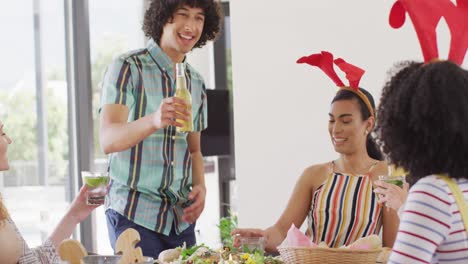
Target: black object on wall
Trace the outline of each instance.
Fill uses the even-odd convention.
[[[228,90],[213,90],[207,89],[208,113],[208,128],[201,133],[201,147],[203,156],[216,156],[231,155],[231,114],[232,108],[230,107],[229,92]]]

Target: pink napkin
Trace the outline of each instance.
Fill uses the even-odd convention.
[[[290,229],[289,230],[285,239],[280,246],[285,247],[293,247],[297,246],[304,247],[314,247],[318,246],[314,243],[304,234],[297,228],[296,228],[294,224],[292,224]]]

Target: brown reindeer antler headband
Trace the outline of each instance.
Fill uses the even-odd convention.
[[[468,0],[458,0],[456,5],[449,0],[399,0],[394,3],[390,13],[389,20],[390,25],[394,28],[400,28],[405,22],[405,15],[408,14],[412,21],[419,40],[423,55],[426,63],[439,59],[437,44],[436,28],[442,17],[444,17],[450,30],[451,38],[450,49],[448,59],[459,65],[462,65],[468,46]]]
[[[296,61],[299,63],[306,63],[312,66],[315,66],[319,68],[341,89],[350,91],[354,93],[359,96],[368,108],[372,116],[374,116],[374,111],[369,99],[363,92],[359,90],[359,83],[365,71],[362,69],[346,62],[340,58],[334,60],[331,52],[323,51],[320,53],[302,57]],[[342,71],[346,73],[346,78],[349,82],[349,86],[345,86],[334,70],[334,64],[338,66]]]

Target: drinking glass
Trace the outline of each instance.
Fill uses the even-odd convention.
[[[406,182],[405,177],[407,173],[404,169],[400,167],[396,167],[396,166],[392,164],[388,166],[388,175],[381,175],[379,176],[379,180],[392,184],[399,186],[401,188],[403,188],[404,183]]]
[[[401,188],[403,188],[404,183],[406,182],[405,180],[405,176],[403,175],[398,176],[380,175],[379,178],[380,181],[383,181],[387,183],[393,184],[398,186]]]
[[[109,181],[109,177],[107,173],[97,172],[81,171],[83,182],[87,187],[88,189],[86,193],[86,205],[102,205],[105,201],[105,197],[107,193],[107,188]]]
[[[265,237],[241,237],[240,240],[241,248],[243,252],[249,253],[253,253],[257,251],[261,253],[264,253],[265,245],[265,241],[266,243]]]

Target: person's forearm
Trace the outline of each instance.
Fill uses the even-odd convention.
[[[139,119],[129,123],[120,123],[108,124],[102,127],[100,133],[100,141],[103,152],[106,154],[123,151],[128,149],[134,146],[156,131],[157,130],[154,126],[152,120],[152,115],[148,115]]]
[[[70,212],[67,212],[67,213],[60,221],[52,233],[49,237],[49,239],[53,245],[56,249],[58,248],[62,241],[70,237],[72,234],[75,228],[79,222]]]
[[[400,221],[397,213],[394,209],[390,210],[388,208],[384,208],[383,223],[383,246],[392,248],[396,238]]]
[[[284,239],[286,235],[281,232],[280,228],[279,228],[275,225],[273,225],[265,230],[267,238],[267,243],[265,247],[266,251],[271,252],[278,252],[277,247],[281,244]]]
[[[192,161],[192,185],[195,186],[200,185],[205,188],[205,186],[204,165],[202,153],[199,151],[191,153]]]

